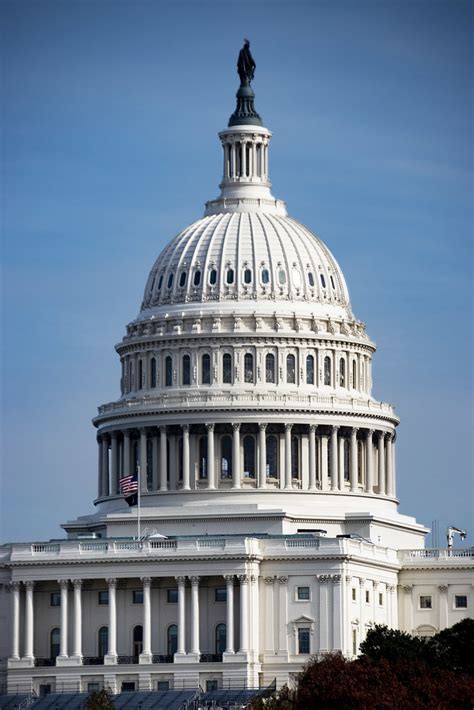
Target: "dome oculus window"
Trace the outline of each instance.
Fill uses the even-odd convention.
[[[194,273],[194,276],[193,283],[195,287],[198,287],[200,285],[201,279],[201,272],[202,271],[198,270]]]
[[[226,275],[226,282],[229,286],[230,285],[234,283],[234,273],[233,269],[228,269]]]
[[[171,289],[172,288],[174,275],[175,274],[171,273],[168,278],[167,287],[169,289]]]
[[[186,273],[184,270],[180,275],[179,285],[181,288],[185,286],[186,282]]]
[[[313,272],[309,271],[307,277],[308,275],[308,282],[310,287],[314,287],[315,284]]]
[[[281,268],[278,272],[278,280],[281,286],[282,285],[286,284],[286,272],[282,269]]]
[[[252,271],[249,269],[245,269],[244,272],[244,283],[248,285],[249,284],[252,282]]]
[[[216,269],[212,269],[210,272],[209,281],[210,285],[214,286],[217,282],[217,271]]]
[[[267,284],[269,283],[269,273],[268,269],[262,269],[261,274],[261,278],[262,284],[266,285]]]
[[[326,283],[325,278],[323,274],[320,274],[320,278],[321,284],[323,288],[326,288]]]

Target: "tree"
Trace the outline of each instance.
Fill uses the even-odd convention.
[[[444,629],[429,640],[428,649],[428,661],[437,666],[467,673],[474,677],[474,619],[466,618],[451,627]]]
[[[95,691],[91,693],[87,699],[85,709],[88,710],[114,710],[115,706],[112,700],[112,695],[109,689],[104,688],[99,691]]]
[[[405,632],[389,628],[384,625],[377,625],[368,631],[366,638],[362,643],[360,647],[361,655],[376,661],[381,659],[394,660],[404,659],[407,660],[418,660],[424,656],[426,648],[426,639],[413,636]]]

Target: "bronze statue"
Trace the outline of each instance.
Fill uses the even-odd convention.
[[[244,47],[240,50],[237,65],[237,70],[240,78],[241,86],[251,85],[249,84],[253,79],[256,65],[250,50],[250,44],[248,39],[244,39]]]

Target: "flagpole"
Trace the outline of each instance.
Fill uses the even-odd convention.
[[[137,505],[138,503],[137,510],[137,525],[138,531],[137,540],[140,540],[140,532],[141,534],[140,525],[140,515],[141,493],[141,468],[139,463],[137,467],[138,469],[138,486]]]

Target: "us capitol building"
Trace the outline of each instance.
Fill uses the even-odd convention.
[[[98,487],[94,513],[63,524],[67,539],[0,546],[0,679],[10,692],[87,691],[106,685],[113,690],[244,686],[255,687],[289,682],[310,656],[336,650],[354,657],[372,624],[380,623],[426,636],[473,614],[473,550],[424,550],[425,527],[398,512],[395,457],[397,417],[392,406],[372,398],[372,359],[376,349],[362,322],[353,315],[344,275],[328,247],[306,227],[288,215],[285,203],[272,195],[268,159],[271,134],[256,111],[251,81],[255,67],[247,43],[239,56],[240,85],[235,111],[219,137],[224,155],[220,195],[206,204],[204,216],[180,232],[161,252],[148,275],[140,311],[116,349],[121,361],[120,397],[99,407],[95,420],[98,448]],[[141,539],[137,539],[137,506],[128,507],[120,491],[120,480],[140,470]]]

